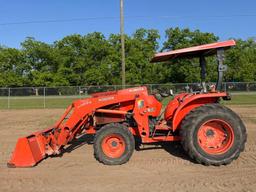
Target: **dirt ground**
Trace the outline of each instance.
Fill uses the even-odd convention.
[[[248,106],[233,106],[231,108],[241,115],[246,125],[248,133],[248,139],[245,151],[241,155],[238,160],[227,166],[214,167],[212,166],[208,167],[193,163],[184,153],[179,143],[162,146],[156,146],[154,149],[147,147],[140,151],[135,151],[132,157],[128,163],[120,166],[105,166],[97,162],[93,156],[93,149],[92,145],[86,144],[69,153],[65,153],[62,157],[50,158],[43,161],[34,168],[20,168],[12,169],[5,166],[15,145],[17,138],[45,128],[52,123],[63,113],[63,109],[17,110],[4,110],[0,111],[0,192],[19,191],[29,192],[40,191],[52,192],[57,191],[67,192],[88,191],[92,192],[97,191],[131,191],[135,192],[152,191],[198,191],[196,192],[205,191],[242,191],[247,192],[252,191],[256,191],[256,107]]]

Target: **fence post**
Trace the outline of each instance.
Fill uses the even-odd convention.
[[[154,85],[150,84],[150,91],[151,95],[153,91],[153,86]]]
[[[11,95],[10,91],[11,91],[9,87],[8,89],[8,109],[10,109],[10,95]]]
[[[44,110],[46,107],[46,90],[45,86],[43,90],[44,94]]]
[[[79,85],[78,89],[79,93],[79,98],[83,97],[81,95],[81,87]]]

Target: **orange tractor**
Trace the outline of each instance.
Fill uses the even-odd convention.
[[[170,92],[160,92],[153,94],[149,94],[146,87],[127,88],[123,90],[93,94],[88,98],[74,101],[56,124],[45,130],[36,132],[26,137],[19,138],[12,156],[7,165],[10,167],[29,167],[34,166],[39,162],[49,156],[57,156],[62,153],[70,142],[81,135],[88,134],[94,135],[94,140],[93,145],[95,158],[100,162],[107,165],[119,165],[127,162],[132,155],[135,148],[135,141],[145,144],[150,143],[180,141],[185,150],[190,157],[199,163],[206,165],[221,165],[230,163],[239,156],[240,152],[244,150],[245,143],[247,138],[246,129],[241,119],[235,112],[219,103],[221,99],[230,100],[229,94],[222,91],[222,82],[223,74],[227,67],[223,63],[223,51],[235,45],[235,41],[232,40],[223,42],[204,45],[177,50],[156,54],[152,62],[166,61],[177,58],[184,58],[199,57],[202,81],[200,90],[196,91],[191,90],[177,95],[171,100],[164,111],[164,115],[162,115],[162,105],[160,101],[164,97],[170,96]],[[218,80],[216,86],[209,88],[205,85],[206,65],[205,57],[213,54],[217,54],[218,74]]]

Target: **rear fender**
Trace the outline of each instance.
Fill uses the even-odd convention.
[[[181,104],[180,105],[176,110],[173,116],[172,127],[173,131],[177,130],[180,125],[180,124],[183,119],[189,112],[195,108],[208,103],[216,103],[219,99],[219,98],[227,96],[227,93],[209,93],[207,94],[189,95],[185,97]]]

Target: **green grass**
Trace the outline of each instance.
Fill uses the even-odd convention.
[[[230,97],[232,98],[231,101],[223,101],[224,104],[229,105],[256,105],[256,93],[255,95],[253,94],[247,94],[249,95],[242,94],[244,95],[234,95]]]
[[[9,108],[12,109],[26,109],[47,108],[65,108],[69,105],[75,100],[81,98],[80,96],[66,96],[68,97],[62,96],[49,96],[44,99],[43,97],[34,97],[36,96],[31,97],[27,96],[28,97],[10,97],[9,102]],[[256,94],[244,94],[240,95],[233,95],[231,101],[222,101],[223,104],[228,105],[256,105]],[[0,109],[8,109],[8,98],[6,97],[0,97]],[[172,98],[167,98],[162,101],[163,105],[167,105],[168,103]]]
[[[57,97],[59,96],[53,97],[46,97],[45,99],[42,97],[32,97],[26,96],[28,97],[11,97],[9,100],[9,109],[28,109],[47,108],[65,108],[69,105],[75,100],[79,99],[80,98],[79,96],[67,97]],[[0,97],[0,109],[8,109],[8,98],[6,97]]]
[[[231,95],[231,98],[233,98],[229,101],[222,101],[220,102],[226,105],[256,105],[256,93],[255,95],[253,94],[245,94],[239,95],[235,94],[237,95]],[[162,105],[167,105],[168,103],[172,98],[168,98],[164,99],[162,103],[164,104]]]

